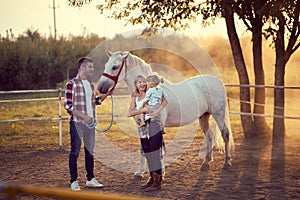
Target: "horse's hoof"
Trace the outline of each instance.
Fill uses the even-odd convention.
[[[142,180],[143,176],[138,175],[134,175],[133,178],[132,182],[133,181],[134,182],[138,182]]]
[[[209,171],[210,168],[210,164],[208,163],[203,163],[201,167],[201,171]]]

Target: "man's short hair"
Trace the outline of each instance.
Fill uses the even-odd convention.
[[[93,63],[93,59],[89,57],[82,57],[78,59],[77,65],[78,69],[83,65],[81,64],[92,63]]]

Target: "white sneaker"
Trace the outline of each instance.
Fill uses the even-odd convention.
[[[103,184],[101,184],[94,178],[93,177],[90,181],[86,181],[86,186],[89,187],[102,188],[103,186]]]
[[[71,190],[76,191],[80,191],[80,187],[78,183],[78,181],[75,181],[71,183]]]

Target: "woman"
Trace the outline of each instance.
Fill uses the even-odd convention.
[[[146,126],[138,127],[138,130],[143,153],[147,161],[149,172],[150,170],[150,177],[147,182],[142,188],[146,191],[150,191],[157,190],[161,188],[162,174],[162,164],[161,159],[163,139],[163,129],[162,124],[160,120],[160,113],[167,104],[167,101],[164,97],[162,103],[159,108],[153,111],[150,111],[150,115],[145,115]],[[141,76],[137,76],[134,83],[136,90],[132,96],[132,99],[128,115],[129,117],[142,114],[143,113],[149,113],[149,111],[147,107],[139,109],[141,107],[146,94],[146,81],[145,77]],[[135,118],[138,124],[139,115]]]
[[[141,108],[144,97],[145,99],[146,91],[146,78],[140,75],[135,78],[134,83],[136,89],[132,95],[131,103],[129,109],[128,116],[132,115],[133,113],[133,111],[138,110]],[[134,176],[139,176],[143,177],[143,174],[145,170],[145,158],[144,156],[142,146],[141,148],[141,152],[139,165],[138,169],[134,174]],[[140,138],[144,137],[143,136],[144,129],[141,127],[140,129],[138,126],[138,130]],[[135,116],[134,119],[135,119],[137,124],[139,124],[139,117]],[[145,117],[149,117],[147,114]]]

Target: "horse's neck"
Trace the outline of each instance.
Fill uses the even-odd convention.
[[[125,81],[129,89],[131,95],[135,90],[136,89],[134,83],[135,78],[139,75],[144,75],[142,76],[146,77],[149,75],[153,74],[152,68],[151,68],[149,64],[145,63],[142,59],[136,56],[129,54],[128,58],[126,60],[127,71],[126,74]],[[164,78],[165,83],[169,83],[169,81]]]
[[[126,72],[125,79],[124,79],[129,89],[131,95],[135,90],[136,89],[134,83],[135,78],[139,75],[147,76],[152,73],[152,70],[148,64],[146,63],[140,58],[131,54],[129,54],[126,60],[126,64],[125,62],[126,68]]]

